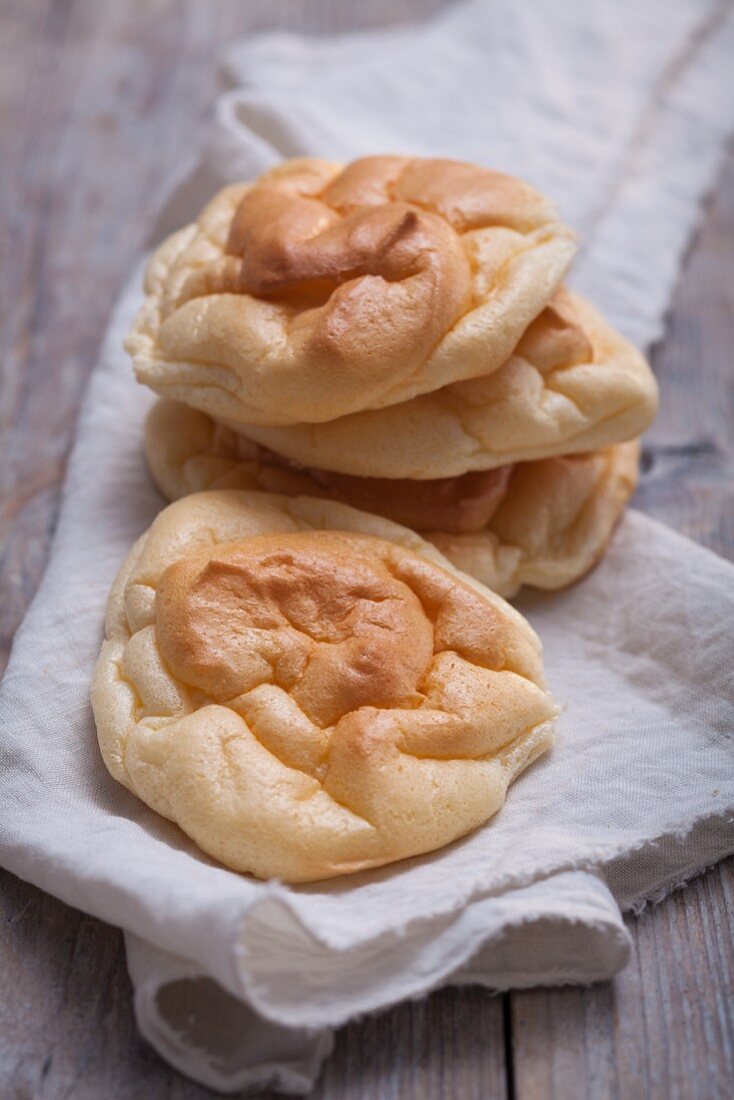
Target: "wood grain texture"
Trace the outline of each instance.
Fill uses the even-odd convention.
[[[584,1100],[588,1097],[628,1100],[729,1100],[734,1079],[734,948],[732,937],[734,914],[734,863],[728,860],[661,904],[626,922],[633,939],[633,957],[628,967],[612,982],[587,989],[535,990],[511,995],[514,1094],[523,1100]]]
[[[214,62],[220,46],[253,30],[283,26],[319,33],[408,21],[444,6],[440,0],[174,0],[4,0],[0,14],[0,115],[4,144],[0,164],[0,364],[0,667],[45,564],[78,407],[114,295],[145,238],[168,175],[197,140],[203,118],[216,90]],[[343,1029],[314,1096],[321,1100],[502,1099],[510,1089],[519,1100],[541,1097],[718,1097],[734,1073],[732,1044],[734,865],[731,861],[629,924],[635,941],[634,962],[616,982],[589,990],[535,991],[498,999],[478,990],[447,990]],[[155,1056],[135,1033],[121,934],[0,872],[0,1097],[4,1100],[138,1100],[195,1100],[212,1094],[179,1076]],[[734,159],[680,282],[668,336],[656,358],[664,393],[662,414],[649,437],[648,469],[637,504],[722,553],[731,555],[734,539],[731,419],[734,333]]]

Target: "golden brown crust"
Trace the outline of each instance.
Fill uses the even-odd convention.
[[[233,185],[214,198],[197,222],[167,240],[152,258],[146,282],[147,302],[127,342],[139,378],[162,394],[235,422],[268,425],[323,421],[363,409],[391,405],[456,380],[488,373],[501,364],[559,284],[573,253],[572,237],[543,197],[519,180],[460,162],[397,157],[370,157],[342,166],[310,157],[286,162],[250,185]]]
[[[544,687],[539,642],[527,623],[499,598],[454,570],[434,549],[403,528],[334,503],[256,493],[219,492],[195,495],[166,508],[131,554],[111,595],[105,644],[96,669],[92,697],[103,757],[112,774],[159,812],[177,822],[203,849],[234,869],[300,882],[347,873],[434,849],[478,826],[500,808],[509,781],[550,744],[554,707]]]
[[[504,596],[514,595],[524,583],[543,588],[559,588],[578,580],[599,559],[637,481],[639,442],[633,441],[578,455],[559,456],[436,481],[362,479],[289,466],[283,459],[188,407],[161,400],[152,410],[146,426],[146,450],[153,477],[166,498],[173,500],[200,490],[224,488],[259,489],[295,495],[305,493],[347,503],[412,527],[432,540],[452,562]]]
[[[419,480],[460,475],[471,470],[486,470],[513,463],[593,450],[642,435],[657,411],[657,385],[644,356],[608,325],[600,313],[580,296],[563,291],[534,322],[509,360],[491,375],[461,382],[389,408],[358,413],[316,426],[307,424],[282,427],[249,426],[241,428],[251,439],[301,465],[365,477],[411,478]]]
[[[469,533],[484,530],[506,492],[512,466],[451,477],[421,481],[381,478],[359,478],[316,469],[302,469],[191,407],[159,399],[146,420],[145,441],[148,464],[158,488],[169,501],[201,490],[230,488],[315,496],[336,500],[387,518],[420,532],[438,529],[450,533]]]
[[[156,596],[156,635],[163,660],[177,679],[219,701],[229,700],[269,682],[288,692],[310,721],[325,727],[363,706],[396,707],[416,705],[418,687],[427,673],[433,653],[433,631],[413,591],[391,574],[369,540],[347,539],[331,531],[265,534],[203,551],[172,564],[162,576]]]

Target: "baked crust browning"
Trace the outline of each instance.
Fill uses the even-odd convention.
[[[456,572],[434,549],[406,529],[330,502],[257,493],[217,492],[194,495],[167,508],[132,551],[111,593],[104,646],[95,673],[92,698],[102,754],[111,773],[162,815],[176,821],[201,848],[233,869],[298,882],[344,874],[433,850],[477,827],[501,807],[509,781],[550,745],[554,706],[544,687],[540,645],[529,625],[498,597]]]
[[[152,258],[146,279],[146,303],[127,342],[139,378],[163,395],[235,422],[268,425],[321,422],[364,409],[394,404],[457,380],[489,373],[501,364],[557,287],[574,253],[572,233],[560,224],[550,203],[522,181],[461,162],[398,157],[367,157],[344,166],[310,157],[287,161],[252,184],[233,185],[218,193],[197,221],[166,240]]]
[[[548,589],[566,587],[587,573],[599,559],[637,483],[639,444],[636,440],[576,455],[557,456],[439,480],[369,479],[293,467],[286,460],[197,411],[175,403],[160,401],[151,411],[146,426],[146,451],[150,470],[163,495],[172,500],[203,490],[232,488],[317,496],[346,503],[409,526],[431,540],[451,562],[506,598],[513,595],[525,584]]]
[[[156,631],[162,657],[176,678],[218,700],[236,697],[269,682],[288,692],[309,720],[321,726],[334,724],[344,715],[363,706],[387,707],[412,706],[432,655],[432,631],[414,592],[390,573],[369,547],[325,531],[256,536],[184,559],[168,567],[157,590]]]
[[[360,478],[318,469],[301,468],[201,412],[181,404],[160,399],[152,409],[145,423],[145,445],[148,464],[159,490],[171,501],[191,493],[211,489],[261,490],[296,495],[309,495],[335,500],[378,514],[420,532],[437,529],[456,534],[483,531],[505,494],[513,468],[508,466],[451,477],[420,481],[386,478]]]
[[[241,426],[249,438],[303,466],[323,468],[354,476],[423,479],[456,476],[469,471],[491,469],[513,463],[591,451],[642,435],[657,412],[658,391],[654,376],[641,353],[611,328],[598,311],[581,297],[562,289],[526,332],[511,357],[493,374],[458,383],[388,408],[357,413],[317,426],[304,424],[285,427]]]

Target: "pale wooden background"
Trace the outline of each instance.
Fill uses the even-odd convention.
[[[197,140],[201,119],[216,90],[213,61],[221,45],[254,29],[281,26],[320,32],[406,21],[439,8],[442,0],[117,0],[1,0],[0,15],[2,267],[0,282],[0,667],[44,567],[78,406],[116,290],[146,237],[164,179]],[[344,1029],[314,1095],[319,1100],[503,1100],[638,1100],[724,1100],[734,1093],[734,861],[727,862],[629,924],[635,946],[631,966],[613,982],[587,990],[533,991],[496,998],[477,990],[449,990]],[[169,1070],[135,1034],[120,932],[59,903],[7,874],[0,873],[0,1097],[4,1100],[164,1100],[194,1100],[211,1094]],[[734,164],[731,157],[684,267],[665,340],[654,357],[663,392],[662,412],[648,439],[647,470],[636,504],[726,556],[734,557],[734,367]]]

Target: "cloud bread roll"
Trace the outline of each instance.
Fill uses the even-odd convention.
[[[505,597],[513,597],[523,585],[550,590],[564,588],[582,578],[600,560],[638,480],[640,443],[635,440],[584,454],[558,457],[515,465],[506,491],[485,530],[478,532],[426,532],[427,536],[453,564]]]
[[[462,382],[385,409],[359,413],[317,426],[264,427],[252,425],[242,429],[250,438],[300,464],[365,477],[430,479],[495,468],[506,464],[594,450],[642,435],[657,411],[657,384],[643,355],[608,325],[599,312],[582,298],[563,289],[529,328],[510,359],[490,376]]]
[[[637,480],[639,445],[636,440],[584,454],[505,466],[442,479],[421,481],[361,478],[290,466],[286,460],[197,411],[178,403],[159,401],[152,409],[146,425],[146,451],[152,475],[164,496],[171,500],[202,490],[227,488],[311,495],[341,501],[412,527],[434,542],[451,561],[503,596],[513,596],[524,583],[547,589],[566,586],[585,574],[601,556]]]
[[[309,498],[223,491],[192,495],[166,508],[131,552],[114,585],[109,602],[105,641],[95,670],[92,699],[102,755],[112,775],[163,816],[179,824],[203,851],[234,870],[301,883],[362,870],[437,849],[483,824],[501,807],[510,781],[551,744],[555,707],[544,685],[540,642],[528,623],[503,600],[453,568],[436,549],[407,529],[339,504]]]
[[[502,364],[559,284],[575,252],[572,233],[559,222],[551,203],[527,184],[503,174],[456,161],[387,156],[363,158],[345,166],[314,158],[293,159],[264,174],[255,183],[228,186],[212,200],[197,220],[168,239],[152,257],[145,280],[146,302],[127,341],[138,378],[161,394],[233,422],[266,425],[321,422],[361,410],[396,404],[461,379],[486,375]]]

